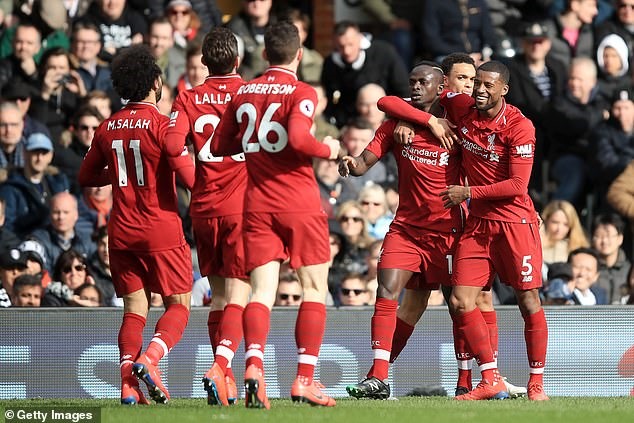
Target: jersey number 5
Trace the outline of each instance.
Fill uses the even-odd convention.
[[[125,154],[123,140],[112,140],[112,148],[115,152],[117,159],[117,171],[119,186],[123,187],[128,185],[128,174]],[[129,149],[132,150],[133,154],[137,185],[141,187],[145,185],[143,164],[140,147],[140,140],[129,140]]]
[[[280,107],[282,103],[270,103],[260,121],[256,107],[250,103],[244,103],[236,110],[236,116],[238,123],[242,123],[246,115],[247,122],[247,126],[242,138],[243,152],[248,153],[259,152],[261,148],[270,153],[276,153],[282,151],[288,143],[288,135],[286,130],[283,125],[278,122],[270,120],[274,114]],[[255,130],[255,126],[258,121],[257,142],[249,142]],[[273,143],[269,142],[267,136],[272,132],[277,135],[277,142]]]

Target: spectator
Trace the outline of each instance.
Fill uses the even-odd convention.
[[[338,221],[334,219],[329,219],[329,234],[330,254],[328,280],[328,285],[329,293],[333,299],[336,298],[341,280],[343,276],[346,272],[344,263],[345,261],[344,254],[347,249],[346,238]]]
[[[613,101],[609,120],[599,124],[593,133],[591,143],[596,152],[593,156],[593,164],[597,170],[596,179],[599,197],[603,198],[609,186],[617,176],[623,172],[630,161],[634,160],[634,99],[631,90],[620,90]]]
[[[324,59],[318,51],[309,48],[305,45],[307,38],[311,23],[310,17],[306,14],[296,9],[292,9],[288,15],[289,20],[297,27],[303,49],[303,55],[297,73],[298,79],[307,82],[312,82],[319,81],[323,66]]]
[[[634,231],[634,159],[627,166],[623,172],[613,181],[608,190],[606,197],[609,205],[623,217],[630,221],[630,228]]]
[[[16,248],[9,249],[11,250],[0,251],[0,308],[4,307],[8,307],[12,306],[11,299],[13,295],[13,287],[15,279],[26,272],[26,261],[25,257],[20,250]]]
[[[401,59],[391,45],[380,40],[371,41],[361,33],[357,24],[349,21],[342,21],[335,25],[333,37],[334,51],[325,59],[321,76],[321,82],[325,89],[329,103],[325,113],[330,120],[340,128],[347,123],[350,118],[356,115],[355,105],[357,94],[360,88],[369,83],[375,83],[383,87],[387,94],[407,97],[409,92],[408,81],[408,73]]]
[[[194,43],[189,46],[187,50],[185,66],[185,72],[179,80],[176,86],[176,93],[180,92],[202,84],[207,76],[209,75],[209,69],[201,62],[202,54],[201,45],[198,43]]]
[[[0,196],[0,251],[4,251],[9,250],[19,244],[20,242],[19,238],[10,230],[5,227],[6,209],[6,202],[3,197]]]
[[[626,283],[620,287],[621,295],[620,304],[634,305],[634,266],[631,266],[628,275]]]
[[[185,51],[183,50],[174,48],[174,34],[172,26],[167,17],[159,17],[150,22],[147,37],[147,43],[151,51],[163,73],[162,77],[164,82],[171,86],[175,86],[185,70]]]
[[[45,260],[51,271],[61,254],[66,251],[73,250],[78,254],[88,257],[95,251],[96,247],[90,238],[90,234],[79,232],[75,228],[78,218],[78,206],[76,198],[71,194],[67,192],[62,192],[53,196],[50,201],[50,224],[44,228],[35,230],[32,234],[33,238],[43,246],[46,253]],[[53,279],[59,281],[54,274]]]
[[[618,91],[622,88],[631,85],[631,76],[629,70],[629,65],[630,57],[627,45],[621,37],[615,34],[610,34],[601,40],[597,50],[596,57],[599,71],[598,82],[599,89],[605,98],[610,99],[614,98]]]
[[[562,63],[568,68],[572,64],[572,59],[578,57],[593,57],[595,50],[592,22],[598,12],[596,0],[566,0],[566,10],[551,19],[545,23],[552,38],[552,47],[549,54],[552,58],[556,59]]]
[[[41,36],[40,32],[35,26],[30,23],[23,22],[17,25],[13,39],[13,51],[9,57],[5,58],[0,61],[0,90],[8,84],[19,80],[34,87],[37,87],[38,71],[35,58],[41,47]]]
[[[377,104],[378,100],[386,95],[385,90],[380,85],[373,83],[369,83],[360,88],[357,95],[355,106],[359,117],[368,121],[375,132],[385,119],[385,113],[377,108]]]
[[[354,273],[349,273],[343,277],[339,291],[339,306],[361,306],[370,305],[371,296],[368,289],[366,281],[362,274]]]
[[[360,155],[374,137],[374,130],[369,122],[361,118],[353,118],[342,128],[341,135],[341,141],[343,146],[350,156],[356,157]],[[359,177],[352,178],[351,182],[358,191],[366,185],[373,183],[381,184],[391,179],[388,175],[387,167],[384,160],[378,162],[363,175]]]
[[[334,218],[337,212],[338,206],[342,203],[351,200],[355,200],[359,192],[349,178],[344,178],[339,175],[337,161],[328,159],[316,158],[314,161],[314,167],[315,175],[319,188],[322,205],[329,218]]]
[[[491,20],[486,0],[447,1],[443,0],[428,0],[424,2],[423,17],[421,25],[424,50],[439,64],[448,54],[461,51],[470,54],[474,59],[477,66],[488,59],[483,53],[486,46],[490,50],[496,48],[498,43]]]
[[[74,305],[84,307],[100,307],[104,306],[103,294],[99,288],[99,287],[91,283],[85,282],[73,291],[74,297]]]
[[[52,163],[64,174],[68,177],[71,186],[70,190],[74,195],[79,197],[81,194],[81,189],[77,180],[78,172],[84,157],[90,147],[95,131],[104,119],[96,108],[89,106],[82,106],[74,115],[72,119],[72,126],[70,127],[71,141],[67,148],[58,148],[55,153]]]
[[[101,52],[101,57],[105,60],[109,62],[118,51],[133,44],[139,44],[143,42],[143,36],[147,31],[147,24],[143,16],[131,8],[127,4],[127,0],[95,0],[91,5],[85,16],[86,19],[96,24],[101,31],[103,43],[103,48]]]
[[[241,12],[233,16],[226,25],[238,38],[242,59],[238,72],[245,80],[249,80],[261,74],[267,69],[268,65],[262,54],[264,47],[264,34],[266,29],[269,24],[276,22],[276,17],[271,12],[273,0],[242,0],[242,8]]]
[[[582,247],[589,247],[590,245],[580,221],[579,217],[573,205],[567,201],[555,200],[547,204],[541,214],[544,223],[540,229],[541,234],[543,262],[547,264],[566,261],[570,252]]]
[[[171,86],[164,82],[162,86],[161,93],[161,97],[157,103],[157,106],[162,114],[166,116],[171,116],[171,109],[173,104],[174,98],[174,91]]]
[[[15,307],[40,307],[42,292],[43,291],[41,281],[39,276],[28,274],[24,274],[17,277],[14,282],[13,289],[13,296],[11,297],[12,305]]]
[[[632,266],[625,253],[622,248],[624,239],[625,224],[621,217],[616,213],[600,214],[595,218],[593,226],[592,247],[599,253],[599,276],[596,285],[607,291],[607,304],[619,304],[622,296],[620,290],[621,286],[628,283],[627,277]]]
[[[634,26],[634,3],[630,0],[617,0],[615,6],[616,11],[609,20],[602,23],[595,31],[597,39],[601,40],[605,37],[611,34],[615,34],[624,39],[630,52],[634,47],[634,32],[632,29]]]
[[[578,305],[601,305],[608,304],[607,294],[604,289],[596,285],[599,275],[599,255],[593,248],[579,248],[571,252],[569,256],[568,261],[571,265],[573,273],[573,301]]]
[[[343,250],[343,254],[341,262],[341,267],[345,269],[348,273],[358,273],[362,274],[366,272],[367,268],[365,260],[368,253],[368,249],[373,240],[368,234],[367,230],[368,222],[363,216],[362,208],[357,201],[348,201],[341,204],[336,216],[346,241],[342,246]]]
[[[99,90],[95,90],[88,93],[82,100],[82,107],[87,106],[91,106],[96,108],[104,119],[109,118],[112,113],[113,109],[112,104],[112,100],[106,92]],[[118,96],[117,97],[117,102],[121,102]]]
[[[339,136],[339,129],[334,125],[329,122],[323,114],[327,106],[328,102],[323,86],[318,83],[320,82],[310,82],[309,84],[314,88],[317,94],[317,104],[315,105],[315,109],[313,127],[311,131],[317,139],[324,139],[327,135],[336,138]]]
[[[280,275],[280,278],[276,295],[275,306],[294,306],[298,307],[302,303],[303,292],[302,287],[297,276],[290,274]]]
[[[28,111],[30,108],[32,97],[38,94],[37,88],[18,79],[5,86],[2,92],[2,99],[6,101],[15,103],[18,107],[23,117],[24,126],[23,127],[22,134],[25,139],[29,137],[32,134],[38,132],[43,134],[50,138],[51,137],[49,129],[41,122],[28,115]]]
[[[573,295],[572,293],[574,289],[573,272],[571,265],[567,262],[555,262],[557,263],[552,263],[548,270],[548,280],[542,291],[543,295],[545,298],[544,304],[551,305],[574,305]]]
[[[200,30],[201,34],[206,34],[211,29],[218,26],[222,26],[223,22],[223,13],[218,5],[216,0],[191,0],[192,6],[200,19],[201,25]],[[178,0],[174,1],[170,1],[167,5],[174,3],[182,3],[182,0]]]
[[[103,305],[108,306],[114,305],[113,301],[116,296],[111,273],[108,246],[108,234],[106,226],[101,226],[95,230],[92,236],[92,240],[96,245],[96,251],[88,258],[88,267],[94,279],[97,286],[103,294]]]
[[[25,139],[23,135],[24,123],[21,110],[16,103],[10,102],[2,102],[0,105],[0,168],[8,170],[24,167],[25,163],[24,156],[24,147]]]
[[[82,233],[91,233],[100,228],[106,226],[113,206],[112,188],[111,184],[100,187],[85,187],[82,191],[78,205],[79,218],[75,228]]]
[[[25,149],[25,166],[21,169],[15,169],[10,173],[6,182],[0,186],[0,196],[6,201],[6,222],[7,228],[16,233],[17,237],[23,238],[32,232],[47,225],[49,221],[49,203],[52,196],[69,189],[69,182],[65,175],[52,172],[49,168],[53,155],[53,146],[51,140],[42,134],[36,133],[31,135],[27,141]]]
[[[578,57],[573,60],[569,70],[568,89],[565,95],[555,99],[545,116],[545,123],[553,144],[551,151],[552,157],[552,163],[551,173],[558,186],[553,196],[556,199],[567,200],[579,208],[579,203],[589,180],[588,174],[591,132],[602,122],[609,118],[609,105],[605,98],[597,92],[597,72],[595,63],[588,57]],[[596,0],[583,0],[590,3]],[[579,0],[572,0],[573,4]]]
[[[86,283],[94,284],[94,281],[88,270],[85,257],[74,249],[70,249],[60,254],[59,258],[55,262],[53,274],[52,273],[53,280],[47,288],[42,299],[41,307],[60,307],[80,305],[85,304],[84,300],[80,300],[78,295],[73,291]]]
[[[197,12],[193,10],[192,5],[188,0],[172,0],[165,6],[165,15],[168,19],[173,30],[174,46],[177,50],[181,51],[184,58],[188,43],[199,37],[201,23],[199,18]],[[214,3],[212,0],[205,3]]]
[[[18,248],[25,256],[27,268],[25,273],[31,275],[37,276],[42,287],[46,288],[51,281],[51,277],[46,268],[45,258],[45,252],[42,246],[38,242],[31,239],[27,239],[20,244]]]
[[[53,142],[59,147],[62,132],[70,125],[72,117],[78,108],[81,97],[85,96],[87,92],[80,74],[71,67],[70,54],[61,48],[47,50],[44,54],[39,67],[40,82],[38,95],[33,98],[29,113],[34,118],[42,122],[49,128]]]
[[[385,236],[394,217],[390,212],[387,205],[387,201],[384,189],[379,184],[371,184],[363,187],[359,193],[358,201],[365,217],[368,223],[368,234],[375,239],[382,240]]]

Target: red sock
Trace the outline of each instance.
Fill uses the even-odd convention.
[[[243,324],[245,344],[245,356],[247,368],[254,363],[258,368],[263,369],[264,350],[270,326],[270,310],[264,304],[256,302],[251,302],[245,308],[243,314]]]
[[[497,361],[498,353],[498,331],[496,311],[481,311],[483,317],[486,323],[489,335],[490,344],[495,358]]]
[[[218,343],[215,348],[215,362],[218,363],[225,373],[229,364],[233,358],[243,336],[242,319],[244,307],[236,304],[229,304],[225,307],[223,317],[217,335]]]
[[[392,340],[396,326],[396,316],[398,305],[397,301],[384,298],[377,298],[374,313],[371,320],[371,333],[372,349],[374,353],[374,357],[373,364],[368,377],[375,377],[381,380],[388,379],[390,353],[392,348]]]
[[[120,368],[122,381],[126,382],[137,379],[132,374],[132,365],[139,357],[143,343],[143,332],[146,322],[146,318],[134,313],[124,313],[122,322],[118,336],[118,342],[120,357]]]
[[[155,328],[155,333],[145,354],[153,365],[157,365],[161,358],[169,353],[169,352],[178,342],[181,338],[188,321],[189,315],[189,311],[187,307],[181,304],[168,305],[164,313],[158,321]]]
[[[469,312],[454,315],[453,317],[456,324],[459,335],[463,336],[466,342],[468,349],[476,359],[481,369],[483,379],[491,381],[495,380],[495,375],[497,368],[490,343],[486,323],[479,309],[477,308]]]
[[[389,362],[392,363],[396,360],[406,345],[414,330],[416,326],[413,326],[401,319],[397,317],[395,329],[392,340],[392,348]]]
[[[548,337],[548,329],[543,308],[538,312],[530,315],[524,316],[525,326],[524,332],[530,371],[530,378],[529,383],[543,383],[543,374],[545,365]]]
[[[297,376],[301,376],[305,377],[308,384],[312,383],[314,372],[314,368],[317,362],[319,351],[325,330],[326,320],[326,314],[325,305],[317,302],[302,302],[298,312],[295,328],[295,336],[298,353],[298,357]]]
[[[221,324],[222,319],[223,315],[223,310],[213,310],[209,312],[207,324],[208,328],[208,332],[210,343],[212,347],[212,351],[215,356],[219,340],[218,337],[218,330]]]
[[[465,339],[458,329],[456,322],[454,321],[452,326],[454,339],[454,349],[458,366],[458,375],[457,386],[464,387],[472,391],[472,360],[473,358],[467,347]]]

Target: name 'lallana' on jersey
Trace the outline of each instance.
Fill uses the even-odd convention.
[[[221,105],[224,104],[228,104],[231,100],[231,93],[203,93],[201,96],[198,92],[195,95],[195,104],[199,105],[210,104],[217,104]]]
[[[107,130],[130,129],[149,129],[150,124],[151,120],[149,119],[128,118],[126,119],[119,119],[108,121]]]
[[[247,84],[242,86],[238,91],[238,95],[243,94],[251,93],[252,94],[275,94],[290,95],[296,90],[297,86],[289,84],[280,84],[274,83],[270,84],[260,83],[255,84]]]

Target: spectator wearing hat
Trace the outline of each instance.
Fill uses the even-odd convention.
[[[596,183],[600,198],[604,198],[611,183],[624,171],[626,167],[634,158],[634,91],[624,89],[618,91],[613,99],[610,114],[610,119],[598,125],[591,137],[591,144],[594,148],[593,163],[597,170],[596,175]]]
[[[184,53],[188,43],[197,38],[201,38],[202,33],[200,32],[201,22],[196,11],[193,10],[191,3],[187,0],[170,0],[165,9],[164,14],[172,27],[175,47]],[[212,1],[208,3],[216,3]]]
[[[24,122],[24,125],[22,133],[25,139],[29,137],[32,134],[37,132],[42,133],[50,138],[50,130],[41,122],[27,114],[31,104],[31,98],[37,94],[35,87],[20,80],[17,80],[5,86],[1,94],[3,100],[16,103],[22,114]]]
[[[20,250],[16,248],[9,249],[11,250],[0,251],[0,307],[11,307],[11,298],[13,295],[13,287],[15,279],[26,271],[26,262],[25,257]]]
[[[21,168],[25,166],[24,155],[24,145],[25,139],[23,135],[24,123],[21,111],[16,103],[4,101],[0,103],[0,169],[5,169],[10,170],[14,168]]]
[[[548,55],[552,45],[548,28],[539,22],[535,22],[526,25],[523,31],[520,44],[522,53],[508,61],[508,66],[512,83],[506,98],[509,103],[518,107],[534,124],[536,131],[536,147],[534,169],[541,169],[544,157],[548,157],[548,141],[542,122],[547,106],[556,98],[563,95],[566,85],[566,66]],[[531,188],[541,189],[540,171],[533,171],[531,177]],[[546,202],[543,198],[542,204]]]
[[[0,195],[6,202],[6,227],[15,233],[18,237],[23,238],[35,230],[46,226],[49,220],[49,202],[51,197],[59,192],[68,191],[69,183],[65,175],[59,173],[54,169],[48,169],[53,157],[53,145],[50,139],[43,134],[35,133],[28,138],[25,145],[25,158],[24,167],[12,170],[6,182],[0,185]]]
[[[631,86],[631,73],[629,68],[630,56],[627,44],[623,38],[615,34],[610,34],[601,40],[598,47],[596,57],[599,72],[598,81],[600,91],[606,98],[610,99],[614,98],[617,92],[621,89]]]
[[[40,307],[43,288],[39,276],[28,274],[22,274],[15,279],[13,289],[13,294],[11,298],[13,307]]]
[[[615,5],[615,12],[612,17],[601,24],[595,30],[596,37],[600,40],[610,34],[615,34],[624,39],[630,51],[634,48],[634,1],[630,0],[616,0]]]
[[[33,275],[38,277],[43,288],[46,288],[51,281],[50,273],[46,270],[45,252],[43,247],[36,241],[31,239],[28,239],[19,244],[18,248],[25,256],[27,268],[26,270],[26,274]]]

